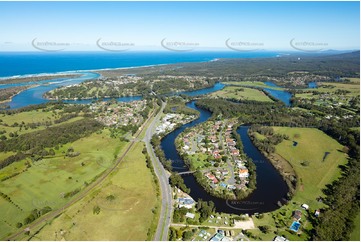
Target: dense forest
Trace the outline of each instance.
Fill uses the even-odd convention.
[[[359,77],[360,61],[360,52],[356,51],[349,53],[330,52],[322,53],[305,53],[295,52],[284,55],[280,54],[277,58],[262,58],[220,59],[216,61],[208,62],[174,64],[162,66],[132,69],[130,73],[142,76],[155,76],[161,73],[165,75],[188,75],[212,77],[223,77],[237,80],[242,77],[249,76],[261,76],[259,75],[278,77],[282,77],[290,72],[308,72],[317,75],[323,75],[335,78],[340,77]],[[112,70],[110,71],[102,71],[101,74],[107,76],[127,75],[130,70]]]

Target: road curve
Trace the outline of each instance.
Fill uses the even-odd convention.
[[[161,114],[162,114],[165,107],[166,103],[163,102],[160,110],[146,131],[146,134],[144,138],[144,141],[146,145],[147,151],[152,161],[153,166],[157,177],[159,181],[161,192],[161,207],[160,216],[156,232],[154,238],[155,241],[168,241],[168,234],[170,223],[172,211],[172,192],[171,188],[169,184],[169,174],[164,168],[157,156],[156,156],[153,148],[150,143],[152,137],[154,133],[155,127],[160,118]]]

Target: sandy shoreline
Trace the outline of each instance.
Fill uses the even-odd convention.
[[[4,77],[0,77],[0,83],[2,80],[13,79],[24,78],[41,77],[58,76],[63,75],[76,74],[80,74],[83,72],[92,72],[103,71],[122,70],[133,69],[142,68],[153,67],[171,65],[185,63],[190,63],[188,62],[182,62],[180,63],[175,63],[155,64],[151,65],[135,66],[126,67],[108,68],[93,69],[77,70],[64,71],[60,72],[48,73],[26,74],[22,75],[17,75]],[[221,60],[219,59],[221,58],[217,58],[207,61],[191,62],[194,63],[213,62]]]

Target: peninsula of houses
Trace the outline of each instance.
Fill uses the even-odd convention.
[[[177,138],[177,147],[179,152],[186,162],[192,171],[196,171],[195,174],[198,182],[211,194],[220,197],[232,199],[245,196],[250,193],[254,187],[253,183],[250,187],[250,178],[255,175],[253,171],[249,166],[249,163],[237,144],[236,138],[233,131],[236,121],[227,119],[220,121],[209,121],[186,131]]]

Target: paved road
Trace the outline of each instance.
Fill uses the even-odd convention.
[[[231,159],[234,159],[232,158],[230,159],[227,159],[227,163],[229,171],[230,171],[230,175],[231,175],[227,182],[230,185],[235,185],[236,182],[234,172],[234,168],[232,162],[231,164]]]
[[[150,141],[154,133],[155,127],[159,120],[165,106],[165,103],[163,103],[160,112],[156,116],[148,127],[146,134],[144,138],[144,141],[146,145],[147,151],[152,161],[155,172],[160,184],[161,194],[161,206],[160,217],[155,235],[154,240],[158,241],[162,240],[163,241],[168,241],[168,234],[170,223],[172,211],[172,192],[171,188],[169,184],[169,173],[165,170],[163,166],[160,162],[154,151],[152,145],[151,147]]]

